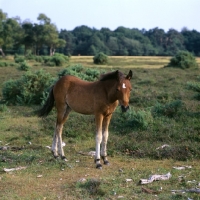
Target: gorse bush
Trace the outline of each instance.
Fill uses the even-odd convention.
[[[87,68],[85,68],[81,65],[79,64],[75,64],[77,65],[73,65],[68,67],[64,69],[58,73],[59,78],[66,75],[72,75],[78,77],[83,80],[92,81],[93,81],[97,80],[100,75],[101,71],[99,70]]]
[[[173,117],[180,111],[183,106],[183,102],[180,100],[177,100],[173,101],[169,103],[163,105],[159,103],[156,104],[152,109],[152,114],[154,117],[158,116],[162,116]]]
[[[30,54],[29,54],[24,57],[16,55],[15,55],[14,59],[15,57],[15,62],[18,63],[25,62],[25,60],[35,60],[37,62],[43,63],[47,66],[62,66],[67,63],[69,62],[69,57],[64,55],[64,54],[55,53],[53,56],[37,56]]]
[[[69,62],[69,57],[64,55],[64,54],[55,53],[53,56],[44,56],[43,58],[45,65],[50,66],[62,66],[67,63]]]
[[[51,85],[55,80],[54,80],[50,74],[43,71],[44,70],[40,70],[34,73],[33,73],[29,71],[24,74],[21,78],[16,80],[12,80],[12,79],[5,82],[4,82],[2,91],[3,95],[3,98],[7,103],[16,105],[17,104],[21,105],[32,104],[39,104],[41,101],[42,96],[43,98],[43,92],[45,92]]]
[[[17,67],[19,65],[16,63],[4,61],[0,61],[0,67],[5,67],[12,66]]]
[[[171,67],[184,69],[189,68],[197,68],[198,66],[197,61],[196,63],[195,57],[189,52],[185,51],[181,51],[177,53],[175,57],[171,58],[170,63],[166,66],[164,67]]]
[[[194,96],[199,100],[200,100],[200,77],[198,77],[198,82],[193,81],[191,82],[187,82],[187,87],[189,90],[193,90],[193,91],[197,92],[197,95]]]
[[[21,63],[20,64],[19,69],[23,71],[27,71],[30,70],[31,66],[29,66],[25,61]]]
[[[8,66],[7,62],[2,62],[1,60],[0,65],[0,67],[7,67]]]
[[[94,64],[98,64],[103,65],[108,63],[108,56],[101,52],[97,54],[93,57]]]
[[[117,109],[116,114],[117,114],[116,118],[115,116],[112,121],[117,130],[122,132],[127,133],[130,131],[137,130],[145,130],[152,122],[153,124],[153,118],[150,111],[148,110],[137,110],[139,111],[131,110],[127,111],[129,112],[123,113],[122,113],[120,109]]]
[[[16,64],[17,63],[25,62],[25,58],[26,57],[22,56],[15,55],[14,59]]]
[[[8,111],[8,106],[7,108],[6,104],[0,104],[0,112],[4,112]]]

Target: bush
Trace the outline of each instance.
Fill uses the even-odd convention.
[[[24,61],[25,62],[20,63],[19,69],[23,71],[27,71],[30,70],[31,67]]]
[[[53,56],[45,56],[43,57],[44,61],[44,63],[48,66],[62,66],[66,63],[68,63],[69,59],[69,57],[64,55],[64,54],[55,53]]]
[[[15,56],[14,59],[15,59],[15,63],[18,63],[25,62],[25,58],[23,57]]]
[[[8,111],[8,106],[7,108],[6,104],[0,104],[0,112],[4,112]]]
[[[68,67],[64,69],[58,73],[59,78],[66,75],[72,75],[78,77],[83,80],[92,81],[93,81],[97,80],[101,72],[100,71],[100,70],[93,69],[87,68],[85,69],[82,65],[78,64],[74,65]]]
[[[35,56],[35,61],[40,62],[40,63],[44,61],[43,58],[44,57],[39,56]]]
[[[131,110],[127,111],[129,112],[123,113],[121,112],[118,108],[116,114],[117,116],[113,118],[112,122],[117,130],[121,132],[127,133],[133,130],[143,130],[147,129],[148,126],[153,123],[153,118],[150,111],[148,110],[137,110],[139,111]]]
[[[159,103],[156,104],[152,109],[152,114],[154,117],[159,116],[161,116],[174,117],[183,106],[183,102],[179,100],[175,100],[175,101],[168,103],[164,105],[163,105]]]
[[[50,74],[43,71],[44,70],[40,70],[34,73],[33,73],[29,71],[24,74],[20,79],[16,80],[11,80],[4,82],[2,91],[3,95],[3,99],[8,103],[16,105],[17,104],[23,105],[30,104],[39,104],[41,101],[42,96],[43,98],[43,94],[53,82],[54,81]]]
[[[101,52],[97,54],[93,57],[94,64],[100,64],[101,65],[102,64],[103,65],[108,63],[108,58],[106,54],[105,56],[105,54]]]
[[[164,67],[171,67],[184,69],[189,68],[197,68],[198,66],[197,61],[196,63],[195,57],[189,52],[185,51],[182,51],[178,52],[176,56],[172,58],[171,57],[170,63],[166,66]]]
[[[199,100],[200,100],[200,82],[190,81],[192,82],[187,82],[187,88],[190,90],[197,92],[197,95],[195,95],[195,98]],[[200,77],[197,78],[200,79]]]
[[[7,62],[0,62],[0,67],[7,67]]]
[[[29,53],[25,56],[27,60],[35,60],[35,58],[36,56],[31,53]]]
[[[16,63],[4,61],[0,61],[0,67],[14,66],[15,67],[19,65]]]

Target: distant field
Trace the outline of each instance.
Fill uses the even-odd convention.
[[[168,64],[171,58],[172,57],[166,57],[156,56],[158,57],[152,56],[110,56],[108,65],[103,65],[99,67],[107,68],[105,67],[112,68],[118,67],[123,68],[149,68],[147,69],[154,68],[161,68]],[[84,65],[84,66],[91,67],[95,66],[93,63],[93,56],[72,56],[71,59],[70,63],[80,63]],[[196,58],[198,64],[200,64],[200,58]]]
[[[86,153],[95,150],[95,130],[94,117],[82,115],[72,112],[63,130],[63,140],[66,144],[64,150],[69,162],[55,160],[47,146],[51,146],[56,116],[54,111],[45,119],[38,118],[34,112],[41,106],[37,105],[24,106],[20,105],[6,105],[0,101],[0,200],[7,200],[92,200],[110,200],[121,199],[125,200],[136,199],[152,200],[157,199],[170,200],[200,199],[199,193],[187,191],[193,188],[199,188],[200,182],[199,172],[200,168],[200,103],[197,93],[188,89],[187,82],[199,82],[200,69],[189,69],[185,70],[162,67],[169,63],[170,57],[109,57],[109,65],[93,65],[93,56],[72,56],[68,65],[60,67],[48,67],[34,61],[27,61],[33,72],[42,68],[56,78],[59,72],[69,65],[80,64],[86,67],[108,71],[118,69],[126,73],[129,69],[133,69],[132,88],[130,103],[130,115],[125,116],[117,107],[110,124],[110,134],[108,142],[108,156],[111,166],[103,166],[102,170],[95,169],[94,159]],[[3,83],[11,78],[16,80],[25,73],[13,66],[0,67],[0,90],[2,90]],[[159,174],[163,175],[170,172],[172,176],[168,180],[155,182],[145,185],[138,184],[141,179],[147,179],[150,175]],[[5,173],[4,168],[10,169],[17,167],[26,167],[26,169]],[[13,57],[9,57],[5,62],[14,62]],[[181,170],[173,167],[186,167]],[[200,58],[196,59],[200,67]],[[0,94],[0,100],[2,99],[2,94]],[[10,147],[6,149],[1,147]]]
[[[108,67],[110,68],[114,67],[133,68],[139,68],[137,67],[144,68],[160,68],[169,63],[170,57],[152,57],[144,56],[146,57],[138,56],[110,56],[108,65],[102,65],[101,67],[105,68]],[[94,66],[93,61],[93,56],[72,56],[70,62],[73,63],[80,63],[86,66],[91,67],[89,66]]]

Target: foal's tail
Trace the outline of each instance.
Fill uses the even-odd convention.
[[[50,112],[54,106],[54,97],[53,92],[53,88],[52,86],[50,93],[49,91],[49,94],[48,98],[43,106],[39,111],[38,109],[38,116],[41,117],[46,117]]]

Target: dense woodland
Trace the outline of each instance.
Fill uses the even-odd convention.
[[[55,24],[52,23],[50,18],[43,14],[39,14],[37,19],[39,23],[33,23],[29,20],[22,21],[20,17],[10,18],[0,8],[0,51],[2,55],[15,54],[24,54],[45,55],[53,55],[55,51],[67,55],[94,55],[99,52],[102,52],[108,55],[117,56],[171,56],[182,50],[186,50],[193,53],[196,56],[200,56],[200,32],[193,30],[188,30],[187,28],[183,28],[181,32],[174,29],[169,29],[167,32],[162,29],[157,27],[149,30],[133,28],[118,27],[117,29],[113,31],[108,28],[102,28],[99,30],[85,26],[80,26],[71,31],[64,29],[58,30]]]

